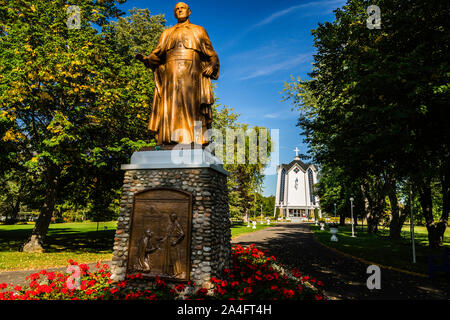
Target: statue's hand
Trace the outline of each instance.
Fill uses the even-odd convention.
[[[212,75],[214,71],[211,65],[209,65],[203,69],[203,75],[208,76],[206,77],[211,77],[211,75]]]

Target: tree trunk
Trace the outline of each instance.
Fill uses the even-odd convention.
[[[249,220],[248,213],[248,210],[244,208],[243,222],[244,221],[246,224]]]
[[[339,225],[341,226],[345,226],[345,216],[342,212],[340,215],[340,221]]]
[[[428,232],[429,248],[438,248],[442,246],[443,240],[443,234],[444,234],[448,218],[443,220],[444,214],[439,222],[435,222],[433,217],[432,206],[432,200],[431,181],[428,177],[424,182],[420,189],[419,197],[422,209],[422,212],[426,222],[426,227]],[[443,188],[447,183],[444,178]]]
[[[19,195],[14,205],[11,209],[11,213],[6,222],[4,223],[7,224],[15,224],[18,220],[18,215],[20,211],[20,206],[21,202],[20,195]]]
[[[389,228],[390,228],[390,238],[395,239],[401,239],[401,232],[404,222],[406,218],[406,214],[404,210],[400,210],[398,202],[396,181],[387,175],[386,176],[386,183],[387,191],[392,211],[392,215]]]
[[[358,222],[357,215],[355,211],[355,206],[353,209],[353,223],[355,227],[358,226]]]
[[[434,222],[432,211],[431,194],[431,187],[427,188],[424,194],[424,205],[422,205],[423,211],[426,221],[428,233],[429,245],[432,248],[438,248],[443,246],[444,235],[448,222],[450,207],[450,175],[447,173],[445,173],[442,180],[443,209],[441,217],[438,222]]]
[[[33,229],[30,237],[27,242],[23,245],[22,252],[37,252],[41,253],[44,251],[43,247],[43,243],[45,239],[52,216],[54,208],[56,202],[57,186],[57,177],[56,170],[51,164],[47,172],[46,183],[46,192],[44,200],[44,203],[37,221]]]
[[[364,202],[364,207],[362,215],[362,220],[363,222],[365,218],[367,224],[368,224],[369,214],[369,201],[365,194],[365,189],[363,185],[361,184],[360,186],[361,192],[363,196]],[[369,231],[369,227],[368,225],[368,229]]]
[[[364,196],[367,200],[367,211],[366,216],[368,233],[378,233],[378,223],[384,208],[384,195],[381,189],[379,184],[380,182],[377,176],[374,181],[369,181],[365,184],[361,186],[362,191]],[[372,184],[372,190],[370,190],[370,184]]]
[[[447,226],[450,212],[450,172],[447,171],[444,175],[442,182],[443,207],[443,210],[440,221],[442,223],[443,227],[443,235],[445,232],[445,230]]]
[[[367,220],[367,227],[368,233],[370,233],[374,234],[378,232],[378,224],[379,220],[373,212],[372,212],[368,215]]]

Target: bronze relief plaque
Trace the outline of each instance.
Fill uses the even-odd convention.
[[[190,246],[192,211],[192,195],[183,191],[168,189],[154,189],[135,194],[130,240],[127,274],[140,273],[144,276],[151,277],[159,276],[161,278],[183,281],[189,281],[190,263]]]

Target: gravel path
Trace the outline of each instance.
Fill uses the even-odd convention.
[[[232,243],[245,246],[255,243],[258,247],[268,249],[270,254],[275,256],[279,262],[289,267],[296,267],[302,272],[324,282],[326,294],[333,299],[382,300],[388,300],[413,299],[417,300],[430,299],[450,299],[450,283],[437,283],[425,278],[387,269],[381,268],[381,289],[369,290],[366,285],[367,278],[371,275],[366,273],[368,265],[329,249],[314,240],[312,232],[307,224],[279,224],[279,225],[243,235],[233,239]]]

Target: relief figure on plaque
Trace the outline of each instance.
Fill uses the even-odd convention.
[[[177,277],[182,274],[181,261],[181,252],[179,246],[180,242],[185,238],[185,234],[178,220],[176,213],[172,213],[169,217],[169,221],[170,220],[166,235],[161,240],[164,244],[163,273],[167,274],[168,276]]]
[[[142,237],[139,242],[137,258],[137,261],[134,267],[135,270],[139,272],[145,272],[147,273],[151,271],[152,264],[150,255],[160,248],[159,245],[152,246],[151,242],[153,234],[150,229],[147,229]]]

